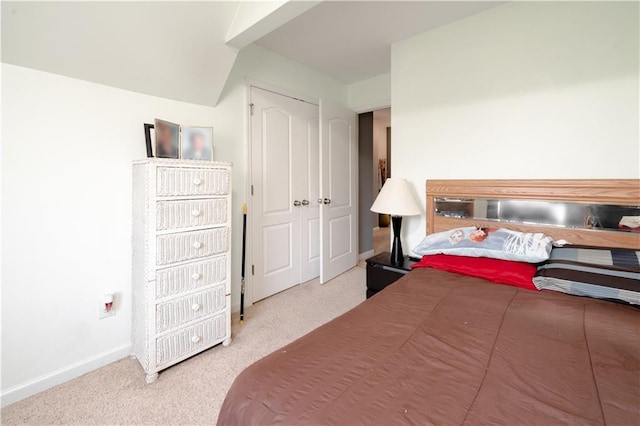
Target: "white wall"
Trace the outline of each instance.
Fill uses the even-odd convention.
[[[175,122],[195,123],[206,126],[215,126],[213,108],[158,98],[11,65],[2,64],[2,176],[3,180],[2,339],[2,391],[7,390],[80,362],[99,357],[112,361],[129,353],[131,310],[131,160],[146,157],[142,124],[159,117]],[[98,321],[98,303],[105,290],[117,291],[117,315]]]
[[[247,166],[245,77],[259,79],[303,94],[332,100],[346,105],[346,87],[301,65],[258,47],[249,46],[240,53],[217,107],[212,108],[168,100],[2,63],[2,228],[2,403],[6,404],[130,354],[131,288],[131,162],[146,155],[142,124],[157,117],[180,123],[214,126],[214,159],[234,162],[233,209],[236,230],[241,224],[241,206],[245,198]],[[118,314],[103,320],[97,320],[97,303],[104,290],[118,291]],[[237,311],[239,304],[240,232],[235,232],[233,243],[232,308]]]
[[[359,113],[363,112],[367,112],[378,109],[387,107],[391,105],[391,75],[387,73],[352,84],[348,86],[348,104],[349,108]]]
[[[392,174],[411,180],[420,201],[425,202],[424,185],[428,178],[640,178],[639,107],[639,27],[637,2],[512,2],[399,43],[392,47]],[[403,232],[407,246],[414,247],[425,234],[425,215],[406,220]]]

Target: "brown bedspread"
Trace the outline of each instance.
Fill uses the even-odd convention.
[[[492,424],[515,425],[587,424],[640,425],[640,310],[609,302],[571,296],[549,291],[535,292],[430,269],[418,269],[347,313],[250,366],[236,379],[225,400],[218,421],[220,425],[278,424],[297,425],[303,424],[376,425],[407,424],[425,425]]]

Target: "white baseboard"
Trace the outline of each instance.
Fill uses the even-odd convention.
[[[364,260],[368,258],[373,256],[374,254],[374,250],[369,250],[369,251],[359,254],[358,260]]]
[[[132,352],[131,344],[125,344],[87,359],[72,364],[36,378],[27,382],[17,385],[1,392],[1,403],[2,407],[13,403],[78,377],[89,372],[126,357],[130,356]]]

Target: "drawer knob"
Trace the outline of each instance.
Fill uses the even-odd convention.
[[[195,210],[192,210],[192,214],[195,218],[196,217],[200,216],[201,212],[197,209],[193,209]]]
[[[195,241],[193,244],[193,248],[198,249],[200,249],[202,247],[202,243],[198,241]]]
[[[197,343],[201,340],[200,336],[194,335],[191,339],[191,340],[193,343]]]
[[[200,273],[196,272],[195,271],[192,275],[192,279],[195,280],[199,280],[201,277]]]
[[[197,303],[193,303],[191,307],[193,311],[199,311],[201,307],[201,305]]]
[[[196,178],[193,180],[193,184],[196,186],[198,186],[202,184],[202,183],[201,179],[197,178]]]

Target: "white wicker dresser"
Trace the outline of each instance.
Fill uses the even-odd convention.
[[[193,355],[220,343],[228,346],[231,341],[230,301],[231,191],[231,163],[185,160],[146,159],[133,164],[133,324],[132,328],[133,354],[140,362],[146,374],[147,383],[154,382],[160,371]]]

